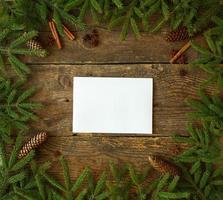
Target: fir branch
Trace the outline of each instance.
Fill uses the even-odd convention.
[[[5,78],[0,78],[0,111],[0,118],[2,118],[0,132],[4,132],[2,134],[7,135],[5,134],[10,135],[11,129],[10,127],[18,128],[23,130],[27,129],[27,125],[24,123],[30,120],[36,120],[39,118],[33,113],[33,109],[38,109],[42,107],[42,105],[38,103],[33,103],[29,102],[28,98],[32,96],[35,91],[35,90],[34,86],[26,90],[22,89],[24,82],[25,81],[19,82],[19,81],[15,84],[9,80],[3,79]],[[13,125],[11,124],[14,123]]]
[[[215,163],[220,162],[218,161],[222,159],[221,154],[220,145],[217,139],[215,134],[214,136],[211,130],[212,129],[210,126],[206,127],[204,125],[200,128],[195,128],[191,126],[193,125],[188,125],[188,130],[190,135],[189,139],[190,139],[194,142],[188,144],[192,145],[180,155],[176,158],[176,161],[184,163],[194,163],[194,164],[190,170],[191,172],[195,172],[199,167],[200,166],[200,162],[211,163]],[[186,142],[183,140],[176,140],[182,142]]]
[[[92,174],[92,173],[91,169],[89,172],[88,179],[88,186],[89,190],[88,199],[95,200],[101,199],[100,200],[106,199],[110,196],[110,192],[106,190],[106,180],[107,176],[105,172],[102,173],[99,178],[98,181],[95,181]]]
[[[134,188],[136,189],[136,199],[143,200],[148,199],[148,195],[149,196],[151,191],[147,189],[148,186],[146,185],[145,187],[145,184],[151,172],[151,167],[145,169],[143,173],[138,172],[134,169],[132,165],[129,165],[128,167],[129,171],[129,175],[131,179],[133,187]]]
[[[35,56],[44,57],[48,54],[47,53],[45,50],[27,49],[23,48],[22,46],[26,43],[32,38],[38,35],[36,31],[32,31],[18,37],[18,38],[13,41],[8,45],[5,46],[1,41],[0,44],[0,49],[1,63],[1,67],[0,69],[4,69],[5,65],[3,61],[3,55],[7,57],[9,62],[10,63],[12,67],[21,78],[25,78],[26,74],[30,73],[30,70],[26,64],[25,64],[16,57],[16,55],[24,55]],[[0,36],[0,41],[1,39],[3,40],[8,35],[9,31],[8,29],[4,29]]]
[[[44,173],[42,174],[45,179],[54,187],[59,190],[65,192],[66,190],[63,185],[62,185],[58,182],[51,176],[46,173]]]
[[[6,147],[5,143],[1,142],[0,145],[0,159],[2,164],[0,166],[0,178],[1,176],[0,183],[0,197],[1,199],[8,198],[18,195],[17,190],[17,184],[21,186],[24,181],[28,179],[30,182],[29,174],[29,170],[26,168],[29,163],[33,160],[34,152],[32,152],[23,159],[18,161],[16,158],[23,141],[23,139],[20,134],[19,134],[14,144],[13,150],[12,151],[10,155],[6,154],[5,150],[4,150]],[[22,188],[18,190],[20,191],[24,191]],[[28,197],[28,193],[26,193],[27,195]],[[9,195],[6,194],[11,194]]]
[[[112,199],[113,200],[122,198],[124,200],[128,200],[130,195],[130,192],[132,185],[131,181],[127,181],[123,182],[122,180],[127,176],[128,172],[128,167],[126,166],[120,169],[116,167],[114,163],[110,163],[110,171],[112,175],[113,180],[109,181],[109,179],[106,183],[106,187],[107,185],[108,190],[110,193],[110,199]]]
[[[54,21],[56,22],[57,28],[62,36],[64,35],[62,31],[61,24],[64,22],[70,23],[70,24],[75,26],[76,27],[81,29],[85,29],[86,25],[77,18],[77,17],[72,14],[69,13],[70,9],[67,8],[68,3],[69,2],[61,0],[63,1],[55,0],[57,1],[52,0],[48,1],[49,0],[41,0],[44,1],[47,7],[47,14],[50,18],[52,16]],[[54,14],[51,14],[52,13]]]
[[[187,104],[195,110],[195,112],[189,113],[189,117],[190,117],[195,120],[201,120],[209,122],[213,133],[216,133],[217,129],[218,131],[219,129],[218,134],[221,134],[222,132],[223,122],[222,113],[223,105],[222,101],[220,97],[216,95],[209,97],[202,91],[200,92],[201,100],[202,101],[190,99],[187,100]],[[208,103],[207,101],[208,98]]]
[[[82,172],[73,185],[72,184],[71,190],[74,194],[80,187],[87,176],[88,176],[89,172],[89,168],[87,166]]]

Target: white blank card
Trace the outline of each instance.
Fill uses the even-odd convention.
[[[153,86],[153,79],[149,78],[125,78],[91,77],[74,77],[73,96],[73,133],[107,133],[147,134],[151,134],[152,130]]]

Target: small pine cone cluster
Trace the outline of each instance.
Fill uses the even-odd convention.
[[[189,35],[186,27],[182,26],[184,27],[181,27],[174,31],[171,31],[167,34],[165,39],[167,40],[165,41],[172,42],[181,41],[185,40],[189,38]]]
[[[91,33],[86,34],[83,38],[83,42],[85,46],[90,48],[97,47],[99,44],[99,36],[98,31],[94,29]]]
[[[162,174],[168,173],[173,176],[180,176],[180,172],[178,168],[172,164],[168,162],[157,156],[149,156],[148,158],[150,163],[155,170]]]
[[[172,64],[174,64],[178,63],[179,64],[186,64],[187,62],[187,58],[183,53],[177,60],[177,61]],[[174,49],[172,49],[171,52],[171,58],[173,58],[178,52],[178,50]]]
[[[47,136],[48,135],[44,132],[41,132],[39,133],[33,137],[26,143],[25,144],[20,151],[18,157],[20,159],[26,156],[30,151],[35,149],[41,145],[45,140],[46,142]]]

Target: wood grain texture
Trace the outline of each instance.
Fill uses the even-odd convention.
[[[187,42],[177,42],[173,43],[165,41],[166,30],[155,34],[143,33],[138,41],[131,32],[128,36],[125,41],[120,41],[120,31],[110,31],[106,29],[102,28],[98,28],[100,42],[99,46],[94,48],[90,48],[86,47],[83,43],[83,37],[86,33],[91,31],[85,31],[76,33],[77,40],[71,41],[66,38],[62,39],[63,46],[63,50],[58,50],[55,44],[52,46],[49,45],[49,40],[50,32],[44,32],[40,33],[40,41],[42,41],[44,47],[48,50],[50,55],[46,58],[42,59],[36,58],[25,58],[26,62],[34,64],[35,63],[46,63],[75,64],[98,63],[168,63],[170,59],[170,53],[172,49],[179,49]],[[190,49],[186,54],[190,61],[197,57],[197,54],[194,50]]]
[[[197,88],[202,81],[205,80],[206,74],[195,68],[191,68],[187,65],[171,65],[157,64],[153,65],[149,64],[127,65],[37,65],[31,66],[33,74],[28,84],[37,86],[39,90],[37,94],[32,98],[36,101],[41,102],[47,107],[44,110],[38,111],[41,121],[33,125],[34,129],[41,130],[45,130],[49,131],[49,134],[55,136],[72,136],[72,82],[74,76],[87,76],[122,77],[150,77],[154,78],[154,134],[163,135],[170,135],[174,133],[186,134],[185,127],[188,120],[185,114],[191,110],[184,103],[185,98],[190,97],[197,97],[196,92]]]
[[[41,147],[37,153],[40,159],[40,162],[48,161],[48,160],[52,161],[52,168],[50,171],[53,175],[60,179],[63,177],[60,164],[59,165],[58,159],[60,155],[64,155],[67,159],[69,163],[72,178],[75,179],[86,166],[90,166],[93,170],[96,175],[100,174],[104,170],[108,170],[108,164],[111,162],[117,163],[120,167],[127,163],[131,163],[137,168],[142,170],[144,168],[149,165],[147,156],[153,154],[160,155],[168,159],[172,158],[184,150],[186,146],[180,145],[168,137],[114,137],[82,135],[82,136],[54,137],[49,137],[46,143]]]

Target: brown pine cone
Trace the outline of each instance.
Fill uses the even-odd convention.
[[[97,47],[99,44],[99,35],[97,30],[95,28],[91,33],[87,34],[83,37],[83,42],[85,46],[90,48]]]
[[[21,149],[19,154],[18,157],[20,159],[26,156],[31,150],[35,149],[41,145],[45,140],[46,142],[47,136],[48,135],[44,132],[41,132],[39,133],[33,137],[26,143],[24,144],[26,145],[23,145],[22,149]]]
[[[156,156],[149,156],[148,158],[150,163],[155,170],[162,174],[169,173],[171,175],[176,176],[180,176],[180,172],[178,168],[172,164],[164,160],[160,157]]]
[[[31,39],[30,40],[26,42],[26,45],[29,49],[34,50],[43,50],[44,49],[41,44],[38,40],[36,36],[35,38]],[[26,33],[28,32],[24,32],[24,35],[28,34]],[[42,56],[45,57],[45,56],[46,55]]]
[[[181,27],[174,31],[170,31],[166,36],[165,40],[169,42],[172,42],[181,41],[185,40],[189,38],[189,35],[186,27],[182,26],[184,27]]]
[[[42,50],[43,48],[39,41],[36,39],[33,39],[29,40],[26,44],[26,45],[29,49]]]

